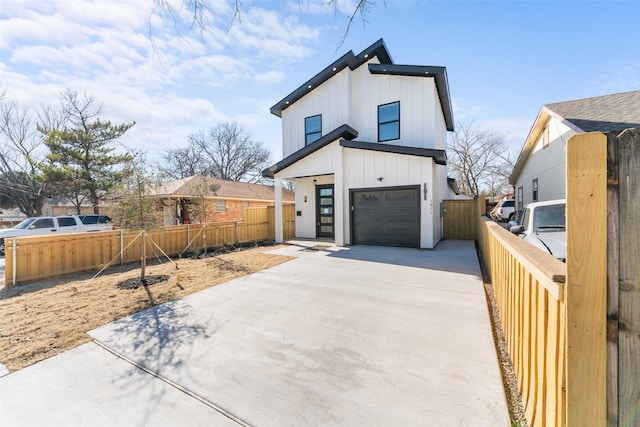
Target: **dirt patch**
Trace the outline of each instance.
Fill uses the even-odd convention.
[[[159,283],[164,282],[168,280],[170,276],[168,275],[157,275],[151,276],[145,275],[144,278],[139,277],[127,279],[120,282],[115,285],[120,289],[126,289],[124,290],[132,289],[136,289],[142,286],[150,286]]]
[[[201,258],[173,260],[176,264],[170,262],[160,263],[148,262],[146,268],[147,286],[142,286],[139,265],[129,265],[109,269],[93,280],[94,273],[77,274],[15,286],[8,286],[0,289],[0,361],[11,371],[15,371],[78,346],[91,340],[86,332],[155,305],[165,303],[242,276],[275,266],[293,258],[264,253],[282,246],[270,246],[230,251],[222,254]],[[117,285],[126,283],[139,285],[123,289]],[[165,278],[150,285],[152,279]]]

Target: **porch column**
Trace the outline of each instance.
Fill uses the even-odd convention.
[[[337,162],[334,177],[334,227],[335,245],[340,246],[345,246],[345,224],[348,224],[350,219],[350,212],[348,203],[345,203],[343,159],[344,153],[344,149],[340,146],[339,156],[336,157]]]
[[[280,178],[274,177],[275,203],[275,240],[278,244],[283,242],[283,228],[282,221],[283,223],[282,206],[282,181]]]

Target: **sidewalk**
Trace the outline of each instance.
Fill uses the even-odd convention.
[[[124,425],[438,425],[509,426],[509,421],[481,278],[473,242],[445,241],[432,251],[396,248],[362,247],[337,248],[324,243],[300,242],[277,252],[299,258],[118,321],[91,332],[95,341],[0,379],[0,425],[31,425],[43,422],[49,425],[119,424]]]

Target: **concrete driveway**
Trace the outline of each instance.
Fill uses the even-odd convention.
[[[481,280],[473,242],[444,241],[433,251],[372,247],[304,249],[320,243],[300,243],[279,251],[297,259],[137,314],[90,332],[95,341],[0,379],[0,425],[245,425],[268,426],[329,425],[366,425],[509,426],[509,419]]]

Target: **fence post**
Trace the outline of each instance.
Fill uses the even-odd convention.
[[[124,265],[124,230],[121,229],[120,232],[120,265]]]
[[[606,339],[607,205],[607,141],[605,135],[596,132],[576,135],[568,139],[566,156],[567,204],[566,212],[567,246],[566,325],[566,426],[606,425]]]
[[[14,286],[17,285],[17,270],[16,272],[17,264],[17,238],[14,238],[12,242],[12,283]]]

